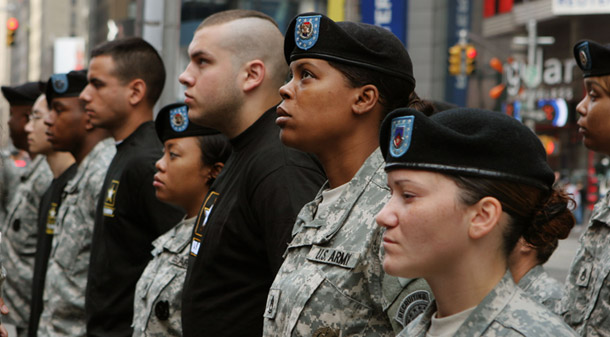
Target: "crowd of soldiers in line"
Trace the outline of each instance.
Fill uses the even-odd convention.
[[[1,259],[5,275],[0,336],[11,326],[19,336],[496,336],[599,336],[610,335],[609,300],[608,198],[601,199],[584,234],[565,287],[547,275],[542,266],[574,225],[569,196],[553,187],[554,178],[538,139],[524,126],[499,113],[473,109],[443,109],[418,98],[411,59],[401,42],[387,30],[362,23],[335,22],[320,13],[304,13],[294,18],[284,36],[269,16],[251,10],[232,10],[213,14],[199,25],[188,48],[190,62],[178,79],[186,88],[184,102],[163,107],[153,122],[153,109],[166,83],[163,62],[153,46],[138,37],[105,42],[92,50],[88,69],[53,75],[46,81],[1,88],[10,105],[9,131],[14,148],[1,153],[0,201]],[[576,61],[585,74],[586,97],[577,109],[586,146],[601,153],[610,153],[600,114],[610,111],[610,48],[585,40],[574,47]]]

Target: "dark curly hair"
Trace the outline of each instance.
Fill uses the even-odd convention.
[[[196,138],[199,143],[202,155],[201,158],[203,165],[213,165],[216,163],[226,163],[232,151],[231,146],[227,137],[221,134],[215,134],[217,135],[197,136]],[[211,186],[214,181],[214,177],[208,180],[207,185]]]
[[[503,245],[504,253],[508,256],[515,246],[520,237],[524,238],[526,242],[535,247],[539,264],[546,262],[558,246],[558,240],[567,238],[574,225],[575,221],[570,209],[574,205],[574,201],[561,189],[554,189],[550,191],[544,191],[529,185],[520,184],[492,179],[464,176],[448,175],[447,177],[455,182],[460,189],[460,201],[467,205],[474,205],[484,197],[489,196],[496,198],[501,203],[503,211],[510,215],[510,221],[504,232],[504,238]]]

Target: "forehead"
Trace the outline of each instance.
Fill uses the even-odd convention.
[[[26,115],[30,113],[32,108],[32,106],[30,105],[10,105],[9,109],[11,113],[11,114],[15,115],[16,114],[21,114]]]
[[[90,80],[93,77],[114,76],[115,64],[113,58],[109,55],[101,55],[91,58],[90,64],[87,76]]]
[[[192,55],[193,53],[204,52],[210,54],[215,53],[226,48],[221,43],[223,40],[231,38],[228,35],[230,23],[227,23],[209,26],[204,27],[196,31],[190,44],[189,43],[188,53]]]

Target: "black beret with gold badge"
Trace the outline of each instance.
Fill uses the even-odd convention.
[[[348,22],[335,22],[323,14],[315,13],[305,13],[297,16],[291,22],[286,33],[284,43],[284,53],[287,64],[301,58],[314,58],[337,62],[370,69],[392,76],[404,79],[412,85],[411,90],[405,90],[411,92],[415,86],[411,59],[406,49],[400,40],[388,30],[380,27],[364,23]]]
[[[56,98],[69,97],[78,97],[82,91],[87,85],[88,83],[86,70],[79,70],[77,71],[71,71],[68,73],[63,73],[53,74],[49,79],[46,85],[46,89],[45,94],[48,105],[51,106],[51,102]]]
[[[537,136],[528,128],[520,122],[502,113],[480,109],[458,108],[439,112],[429,117],[414,109],[402,108],[389,113],[382,123],[380,134],[380,147],[386,162],[386,172],[398,168],[432,171],[448,174],[492,178],[530,185],[543,189],[550,189],[555,181],[554,173],[547,163],[545,149]]]
[[[157,134],[162,143],[169,139],[185,137],[200,136],[213,135],[221,133],[213,129],[201,126],[191,122],[188,117],[188,108],[186,104],[182,103],[174,103],[166,106],[161,109],[158,114],[155,121],[155,126]]]
[[[610,75],[610,46],[605,46],[594,41],[588,40],[584,40],[577,43],[574,47],[573,51],[576,62],[584,74],[583,77],[590,77]]]
[[[40,89],[40,82],[29,82],[21,85],[15,86],[2,86],[1,89],[4,96],[10,105],[17,106],[22,106],[33,105],[38,97],[43,93]]]

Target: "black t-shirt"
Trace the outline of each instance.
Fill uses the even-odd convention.
[[[52,245],[56,221],[55,216],[63,200],[63,195],[64,189],[67,184],[74,176],[77,170],[78,164],[73,164],[68,168],[59,176],[52,180],[51,184],[42,197],[40,202],[39,211],[37,233],[37,242],[32,285],[32,293],[30,317],[28,325],[28,336],[36,336],[41,313],[43,309],[43,297],[45,280],[48,263]]]
[[[319,163],[311,156],[283,145],[279,138],[279,128],[275,124],[275,108],[272,108],[244,132],[232,140],[233,152],[219,177],[213,184],[201,210],[194,230],[189,263],[183,293],[182,322],[184,336],[262,336],[263,314],[268,291],[283,260],[282,256],[290,239],[296,216],[304,204],[312,200],[326,178]],[[205,227],[206,210],[211,208]]]
[[[88,336],[132,336],[131,324],[132,320],[135,285],[141,274],[151,257],[152,241],[178,223],[184,215],[183,211],[159,201],[156,197],[152,183],[155,172],[155,163],[162,155],[162,145],[157,136],[153,122],[145,122],[127,138],[117,145],[117,151],[108,169],[97,208],[89,269],[85,303]]]

